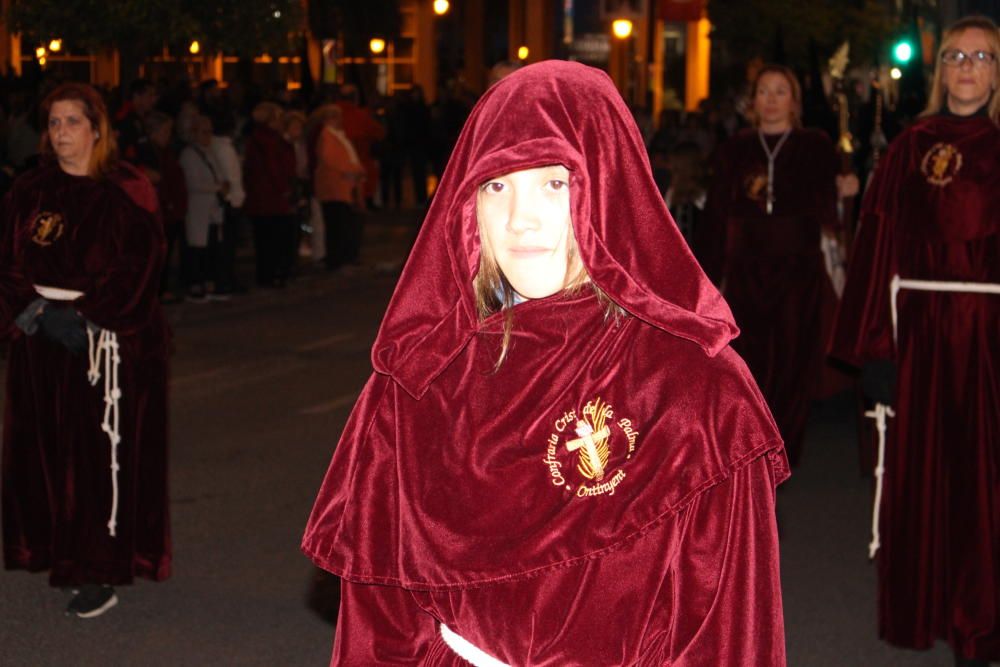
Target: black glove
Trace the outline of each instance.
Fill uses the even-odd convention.
[[[42,334],[51,340],[65,346],[73,355],[78,355],[87,350],[88,344],[85,319],[70,305],[49,303],[37,320]]]
[[[888,405],[892,405],[895,395],[897,371],[896,364],[889,360],[878,360],[864,364],[862,371],[862,393],[871,401]]]

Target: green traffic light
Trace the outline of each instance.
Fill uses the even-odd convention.
[[[893,47],[893,55],[895,60],[901,64],[905,64],[909,62],[913,55],[913,47],[907,40],[901,40]]]

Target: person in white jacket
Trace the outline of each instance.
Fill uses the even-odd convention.
[[[184,173],[188,194],[188,204],[185,226],[188,255],[188,301],[203,302],[209,298],[225,298],[224,295],[209,294],[208,283],[216,278],[216,257],[221,239],[224,210],[223,202],[230,189],[222,168],[211,149],[212,137],[212,122],[207,116],[198,116],[193,123],[194,141],[182,150],[179,160]]]
[[[242,209],[246,195],[243,184],[241,158],[232,141],[236,126],[234,117],[228,113],[222,113],[213,118],[213,136],[211,142],[211,150],[221,169],[221,176],[229,185],[229,190],[223,198],[223,211],[222,238],[217,256],[216,271],[217,284],[214,292],[215,296],[223,296],[235,292],[242,292],[246,289],[238,283],[235,273],[235,264],[236,252],[242,238],[243,220]]]

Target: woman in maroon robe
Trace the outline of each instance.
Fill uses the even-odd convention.
[[[961,664],[980,665],[1000,659],[1000,175],[1000,98],[994,93],[1000,81],[997,62],[1000,44],[996,26],[986,18],[960,20],[943,38],[926,116],[898,137],[881,162],[865,200],[832,349],[834,355],[864,369],[870,397],[895,408],[895,418],[889,418],[878,531],[875,536],[879,581],[879,633],[889,643],[924,650],[940,639],[949,642]]]
[[[97,92],[84,84],[64,84],[51,93],[41,106],[47,129],[43,140],[44,164],[19,178],[5,200],[0,231],[0,333],[10,338],[3,437],[3,554],[7,569],[50,570],[50,585],[78,589],[66,612],[85,617],[98,615],[118,602],[112,586],[131,583],[135,575],[161,581],[171,573],[166,479],[167,329],[157,296],[164,244],[154,188],[136,169],[116,161],[106,110]]]
[[[801,91],[794,73],[784,66],[768,65],[759,71],[752,89],[754,128],[741,131],[718,151],[706,207],[694,248],[709,277],[721,287],[742,333],[733,346],[749,366],[772,410],[793,465],[799,460],[811,397],[820,390],[825,342],[821,327],[821,308],[824,298],[835,298],[825,271],[820,241],[822,228],[834,229],[837,224],[837,184],[838,162],[831,141],[820,131],[800,128]]]
[[[788,475],[781,440],[750,374],[728,345],[737,332],[727,306],[694,262],[654,183],[638,127],[606,74],[576,63],[551,61],[522,68],[486,92],[466,124],[386,314],[372,353],[375,370],[349,420],[311,514],[302,549],[321,567],[344,578],[332,665],[662,665],[785,665],[773,488]]]

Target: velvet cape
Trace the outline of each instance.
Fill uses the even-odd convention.
[[[20,176],[5,200],[0,240],[0,331],[10,339],[3,432],[3,553],[7,569],[49,570],[52,586],[67,586],[88,583],[127,584],[136,576],[159,580],[169,577],[171,559],[167,496],[167,327],[157,298],[164,245],[155,192],[146,177],[123,162],[103,180],[69,175],[52,163]],[[112,499],[109,439],[101,428],[104,411],[103,380],[93,387],[87,380],[87,355],[74,356],[39,332],[27,337],[12,322],[36,297],[35,284],[84,292],[72,305],[91,323],[116,333],[120,347],[121,431],[117,537],[110,536],[107,527]]]
[[[820,248],[821,229],[837,226],[835,177],[837,173],[836,155],[827,136],[816,130],[793,130],[776,156],[774,166],[774,207],[772,215],[766,213],[767,159],[756,130],[739,131],[717,154],[705,212],[696,236],[695,251],[710,277],[722,287],[742,333],[733,346],[746,361],[772,410],[793,465],[799,460],[811,398],[820,392],[825,349],[836,298],[828,278]],[[765,135],[772,151],[779,137]],[[828,303],[827,328],[820,319]]]
[[[986,117],[961,118],[938,116],[920,121],[893,141],[866,195],[832,347],[832,355],[857,366],[876,360],[893,360],[898,367],[895,418],[889,420],[881,519],[881,548],[878,554],[880,635],[893,644],[918,649],[928,649],[937,639],[946,640],[963,656],[1000,660],[1000,317],[1000,296],[902,290],[898,296],[898,342],[893,339],[889,283],[895,273],[906,279],[1000,283],[1000,129]]]
[[[333,664],[462,664],[439,640],[439,621],[507,663],[539,665],[577,664],[784,665],[774,491],[788,470],[778,432],[748,372],[727,344],[737,332],[727,306],[693,260],[655,187],[638,129],[606,74],[578,64],[552,61],[525,67],[486,92],[465,126],[385,316],[371,355],[375,369],[345,428],[307,526],[302,549],[320,566],[345,579]],[[571,214],[580,255],[593,282],[627,313],[617,321],[589,287],[515,305],[508,357],[497,370],[505,313],[477,322],[472,282],[480,260],[474,201],[478,185],[493,176],[557,162],[570,170]],[[567,447],[581,421],[607,433],[604,477],[584,474],[583,457]]]

